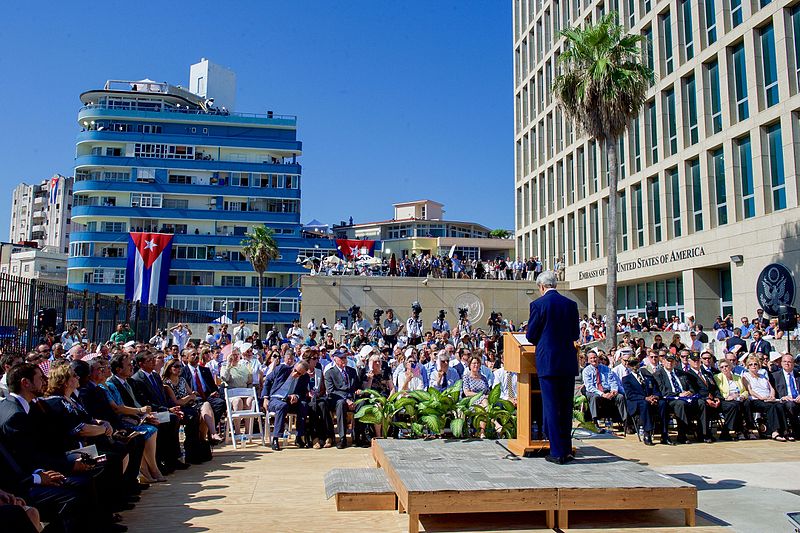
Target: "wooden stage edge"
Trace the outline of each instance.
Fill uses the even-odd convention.
[[[469,498],[469,513],[500,512],[545,511],[546,528],[568,529],[569,510],[626,510],[653,509],[653,502],[658,500],[658,507],[665,509],[683,509],[685,526],[695,526],[695,513],[697,506],[697,488],[634,463],[613,456],[591,457],[563,466],[549,464],[541,458],[526,458],[519,461],[504,460],[505,451],[493,441],[414,441],[373,439],[371,449],[376,465],[382,469],[397,498],[397,511],[408,514],[408,533],[419,533],[419,515],[434,514],[464,513],[463,499]],[[485,471],[492,487],[482,478],[475,483],[457,478],[458,466],[446,464],[450,455],[457,457],[462,463],[469,456],[479,471]],[[421,472],[418,465],[431,465],[426,456],[435,457],[444,469],[439,472]],[[504,474],[497,477],[498,465]],[[603,486],[591,486],[601,480]]]

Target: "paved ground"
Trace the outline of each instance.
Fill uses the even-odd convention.
[[[247,450],[218,449],[213,462],[171,475],[168,483],[154,486],[144,494],[136,509],[125,514],[125,522],[132,532],[212,531],[281,533],[286,532],[407,532],[407,517],[393,512],[336,513],[333,501],[324,499],[323,476],[332,467],[373,467],[368,449],[297,450],[290,447],[278,453],[252,445]],[[645,448],[632,435],[625,439],[592,439],[591,444],[628,459],[634,460],[693,484],[699,488],[698,526],[692,529],[683,528],[683,511],[659,510],[640,512],[570,512],[570,528],[585,531],[647,531],[651,532],[690,531],[694,533],[730,531],[753,532],[791,532],[785,513],[800,510],[800,443],[778,443],[770,441],[756,441]],[[476,531],[509,531],[524,532],[545,531],[544,513],[517,513],[498,516],[465,514],[421,518],[425,532]],[[469,501],[464,501],[464,509],[469,509]]]

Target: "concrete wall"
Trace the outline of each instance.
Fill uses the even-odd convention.
[[[374,308],[393,308],[397,316],[404,321],[409,317],[411,301],[419,301],[423,309],[422,318],[426,328],[435,320],[440,309],[446,309],[448,321],[453,325],[458,319],[458,307],[468,307],[471,322],[485,326],[492,310],[503,313],[504,317],[517,324],[528,319],[530,302],[540,295],[533,282],[441,279],[428,279],[425,284],[423,278],[346,276],[303,276],[301,280],[302,299],[301,306],[301,323],[305,325],[314,317],[318,323],[324,316],[332,326],[338,312],[343,313],[354,304],[360,306],[366,319],[371,319]],[[560,291],[577,302],[581,313],[587,309],[586,291],[571,292]]]

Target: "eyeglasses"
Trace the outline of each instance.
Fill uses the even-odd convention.
[[[754,366],[758,367],[761,365],[758,363],[749,363],[748,366]]]

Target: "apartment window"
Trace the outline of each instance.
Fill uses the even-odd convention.
[[[742,216],[745,219],[751,218],[755,216],[755,201],[752,162],[752,155],[749,135],[740,139],[736,142],[737,146],[739,176],[739,180],[741,188]]]
[[[795,71],[798,86],[800,86],[800,5],[793,7],[791,12],[794,47]]]
[[[772,196],[772,209],[775,211],[786,208],[786,197],[782,140],[780,122],[766,128],[769,158],[768,163],[769,166],[768,171],[770,179],[770,185]]]
[[[696,76],[692,75],[685,78],[684,85],[684,101],[686,102],[685,111],[687,115],[688,130],[689,136],[689,144],[692,145],[698,142],[698,126],[697,103],[695,77]]]
[[[113,272],[113,283],[116,284],[124,284],[125,282],[125,269],[114,269]]]
[[[721,226],[727,224],[728,220],[727,213],[727,195],[726,191],[724,155],[722,147],[712,152],[711,156],[712,160],[712,168],[716,203],[717,207],[717,224]]]
[[[702,183],[699,159],[695,159],[688,162],[688,168],[689,176],[692,186],[692,210],[694,226],[694,231],[703,231],[702,200]]]
[[[691,4],[692,0],[681,0],[681,7],[683,22],[683,26],[684,48],[686,60],[689,60],[693,58],[693,37]]]
[[[730,10],[732,26],[734,28],[741,24],[743,20],[742,4],[742,0],[730,0],[731,9]]]
[[[222,275],[221,278],[221,286],[226,287],[244,287],[246,284],[246,276],[230,276]]]
[[[673,57],[673,41],[672,36],[671,15],[668,10],[665,14],[660,17],[662,34],[663,36],[663,55],[665,59],[665,74],[671,74],[674,68]]]
[[[636,232],[636,239],[637,247],[644,246],[644,232],[643,209],[642,186],[640,182],[632,187],[632,193],[634,205],[634,220]]]
[[[674,155],[677,151],[677,134],[675,110],[675,96],[673,88],[664,92],[664,100],[666,111],[667,131],[669,151],[669,155]]]
[[[774,32],[772,24],[760,29],[760,36],[765,96],[766,106],[770,107],[778,103],[779,99],[777,72],[776,54]]]
[[[638,172],[641,171],[641,150],[640,127],[640,120],[638,115],[633,121],[630,130],[632,138],[634,161],[634,172]]]
[[[131,193],[131,207],[161,208],[162,204],[162,197],[160,194],[142,193]]]
[[[733,46],[732,53],[732,59],[734,74],[734,83],[736,103],[736,113],[739,121],[746,120],[749,116],[746,71],[746,60],[744,46],[743,42]]]
[[[628,234],[627,211],[627,195],[625,189],[618,194],[618,207],[617,220],[621,238],[620,242],[622,250],[624,251],[628,250]]]
[[[708,64],[707,69],[709,81],[710,89],[711,117],[711,128],[714,133],[719,133],[722,129],[721,94],[719,70],[718,62],[716,60]]]
[[[673,237],[680,237],[682,233],[680,198],[680,182],[679,173],[677,168],[674,168],[668,171],[668,176],[670,189],[670,193],[672,201],[672,221]]]
[[[715,0],[704,0],[704,10],[706,26],[706,37],[708,45],[712,44],[717,41],[716,23]]]
[[[662,239],[661,206],[660,182],[658,176],[654,176],[648,180],[648,199],[650,207],[651,220],[653,231],[652,237],[654,242],[660,242]]]
[[[649,124],[649,137],[648,141],[650,146],[651,164],[654,164],[658,162],[658,130],[656,110],[655,100],[647,104],[647,113]]]

